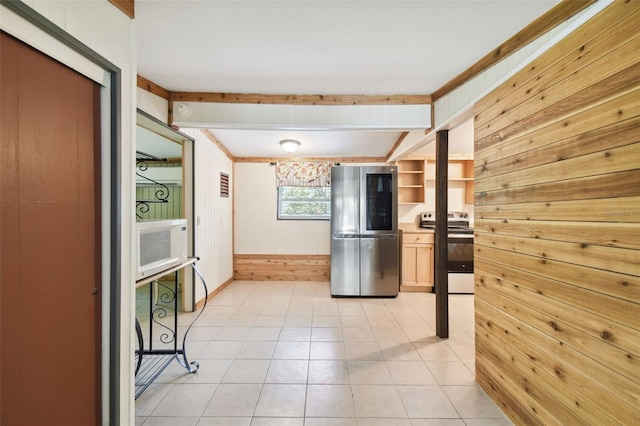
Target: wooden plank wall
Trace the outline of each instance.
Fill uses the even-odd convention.
[[[330,255],[302,255],[280,254],[234,254],[234,280],[279,281],[330,281]]]
[[[169,194],[167,198],[168,203],[148,203],[149,210],[145,213],[138,205],[136,211],[144,220],[151,220],[174,219],[183,218],[183,187],[180,185],[171,184],[167,186]],[[164,196],[166,191],[164,187],[150,182],[143,181],[136,185],[136,200],[153,200],[157,199],[156,192],[159,191],[160,196]],[[152,162],[148,164],[149,170],[153,168],[174,168],[182,166],[180,162]],[[144,171],[140,174],[145,175]]]
[[[475,133],[475,192],[476,376],[479,383],[517,425],[638,424],[640,417],[640,52],[640,1],[617,1],[476,104]]]
[[[149,211],[141,214],[139,209],[138,212],[143,219],[148,220],[174,219],[183,217],[182,210],[183,190],[183,186],[168,186],[169,194],[168,203],[149,203]],[[145,200],[154,200],[156,191],[162,191],[165,189],[160,186],[136,186],[136,199]]]

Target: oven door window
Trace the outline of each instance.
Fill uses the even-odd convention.
[[[463,272],[473,273],[473,261],[474,257],[473,248],[473,238],[449,238],[448,243],[448,272]]]

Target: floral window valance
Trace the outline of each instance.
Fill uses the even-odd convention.
[[[277,186],[318,187],[327,186],[331,186],[331,170],[332,162],[328,161],[278,161],[276,164],[276,174]]]

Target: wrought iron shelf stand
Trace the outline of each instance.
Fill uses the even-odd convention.
[[[136,199],[136,217],[142,221],[143,217],[142,215],[149,212],[150,204],[159,203],[165,204],[169,202],[168,198],[170,194],[169,188],[166,185],[148,177],[140,173],[148,170],[148,162],[166,162],[169,160],[165,158],[159,158],[141,151],[136,151],[136,166],[140,172],[136,171],[136,175],[159,188],[155,192],[155,199]]]
[[[138,347],[135,352],[135,398],[137,399],[144,391],[164,370],[174,359],[190,373],[195,373],[199,367],[198,361],[188,361],[186,349],[186,341],[189,331],[206,307],[208,292],[206,283],[201,273],[195,265],[199,258],[194,257],[181,264],[157,274],[136,281],[136,288],[149,284],[155,283],[166,291],[160,296],[160,301],[167,304],[173,303],[174,316],[171,324],[160,322],[168,315],[166,306],[155,304],[154,285],[150,285],[149,306],[149,327],[148,344],[145,348],[145,341],[141,325],[136,316],[135,327]],[[205,291],[204,305],[198,314],[184,332],[180,346],[178,332],[178,272],[189,265],[198,277]],[[159,279],[170,274],[175,274],[175,287],[173,288],[159,282]],[[154,349],[154,328],[158,328],[160,333],[159,340],[165,347],[161,349]]]

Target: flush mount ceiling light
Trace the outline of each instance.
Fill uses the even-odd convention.
[[[286,139],[281,141],[280,140],[280,145],[284,151],[288,153],[292,153],[297,150],[300,144],[300,142],[296,140],[290,139]]]

